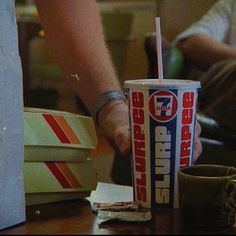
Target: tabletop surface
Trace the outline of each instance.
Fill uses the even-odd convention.
[[[212,232],[202,232],[186,228],[181,221],[180,214],[178,209],[158,209],[152,210],[152,220],[147,222],[141,222],[143,223],[135,222],[112,221],[97,225],[97,215],[92,211],[90,203],[86,200],[74,200],[72,201],[67,201],[55,203],[27,206],[26,211],[27,218],[26,222],[0,231],[0,234],[19,234],[61,234],[81,234],[85,235],[98,234],[140,234],[138,235],[151,234],[212,234]],[[223,234],[236,234],[236,226],[222,233]]]

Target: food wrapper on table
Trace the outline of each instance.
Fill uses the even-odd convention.
[[[97,186],[95,191],[92,191],[90,197],[87,198],[90,202],[93,211],[97,213],[97,221],[98,225],[109,221],[118,220],[122,221],[145,222],[152,220],[152,215],[150,209],[146,209],[141,207],[139,203],[133,201],[133,191],[132,186],[128,186],[108,183],[104,183],[98,182]]]
[[[24,115],[24,135],[25,157],[25,161],[68,161],[72,162],[85,161],[88,156],[89,151],[96,148],[97,144],[97,137],[94,123],[92,118],[67,112],[52,110],[33,108],[25,108]]]
[[[92,118],[71,113],[52,110],[33,108],[25,108],[24,115],[25,130],[24,139],[25,149],[24,172],[24,177],[26,201],[26,205],[32,205],[59,201],[73,199],[84,198],[89,196],[92,190],[96,189],[97,181],[96,173],[93,168],[92,162],[89,156],[89,152],[97,146],[97,138],[94,124]]]

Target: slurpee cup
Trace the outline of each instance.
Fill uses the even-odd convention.
[[[146,79],[144,80],[128,80],[124,82],[124,87],[127,93],[129,104],[132,144],[132,168],[134,196],[134,201],[138,202],[142,207],[151,208],[178,208],[178,195],[177,176],[179,168],[192,165],[194,142],[194,138],[198,92],[200,88],[200,82],[187,80],[164,79],[163,83],[156,79]]]

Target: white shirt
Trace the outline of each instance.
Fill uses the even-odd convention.
[[[0,72],[0,192],[0,229],[20,223],[25,220],[25,204],[24,183],[23,174],[24,152],[24,133],[23,106],[23,96],[22,75],[21,64],[18,47],[17,28],[15,14],[15,0],[0,0]]]
[[[177,36],[173,43],[175,43],[180,40],[199,33],[207,35],[221,42],[223,42],[232,46],[236,46],[236,0],[219,0],[210,8],[206,14],[202,16],[200,20],[196,22],[191,25],[187,29]]]

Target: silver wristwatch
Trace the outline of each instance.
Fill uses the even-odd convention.
[[[95,103],[90,111],[90,112],[96,123],[97,123],[97,115],[99,110],[108,102],[112,100],[121,100],[126,101],[126,97],[122,91],[118,90],[113,90],[106,92],[100,95],[97,99]]]

